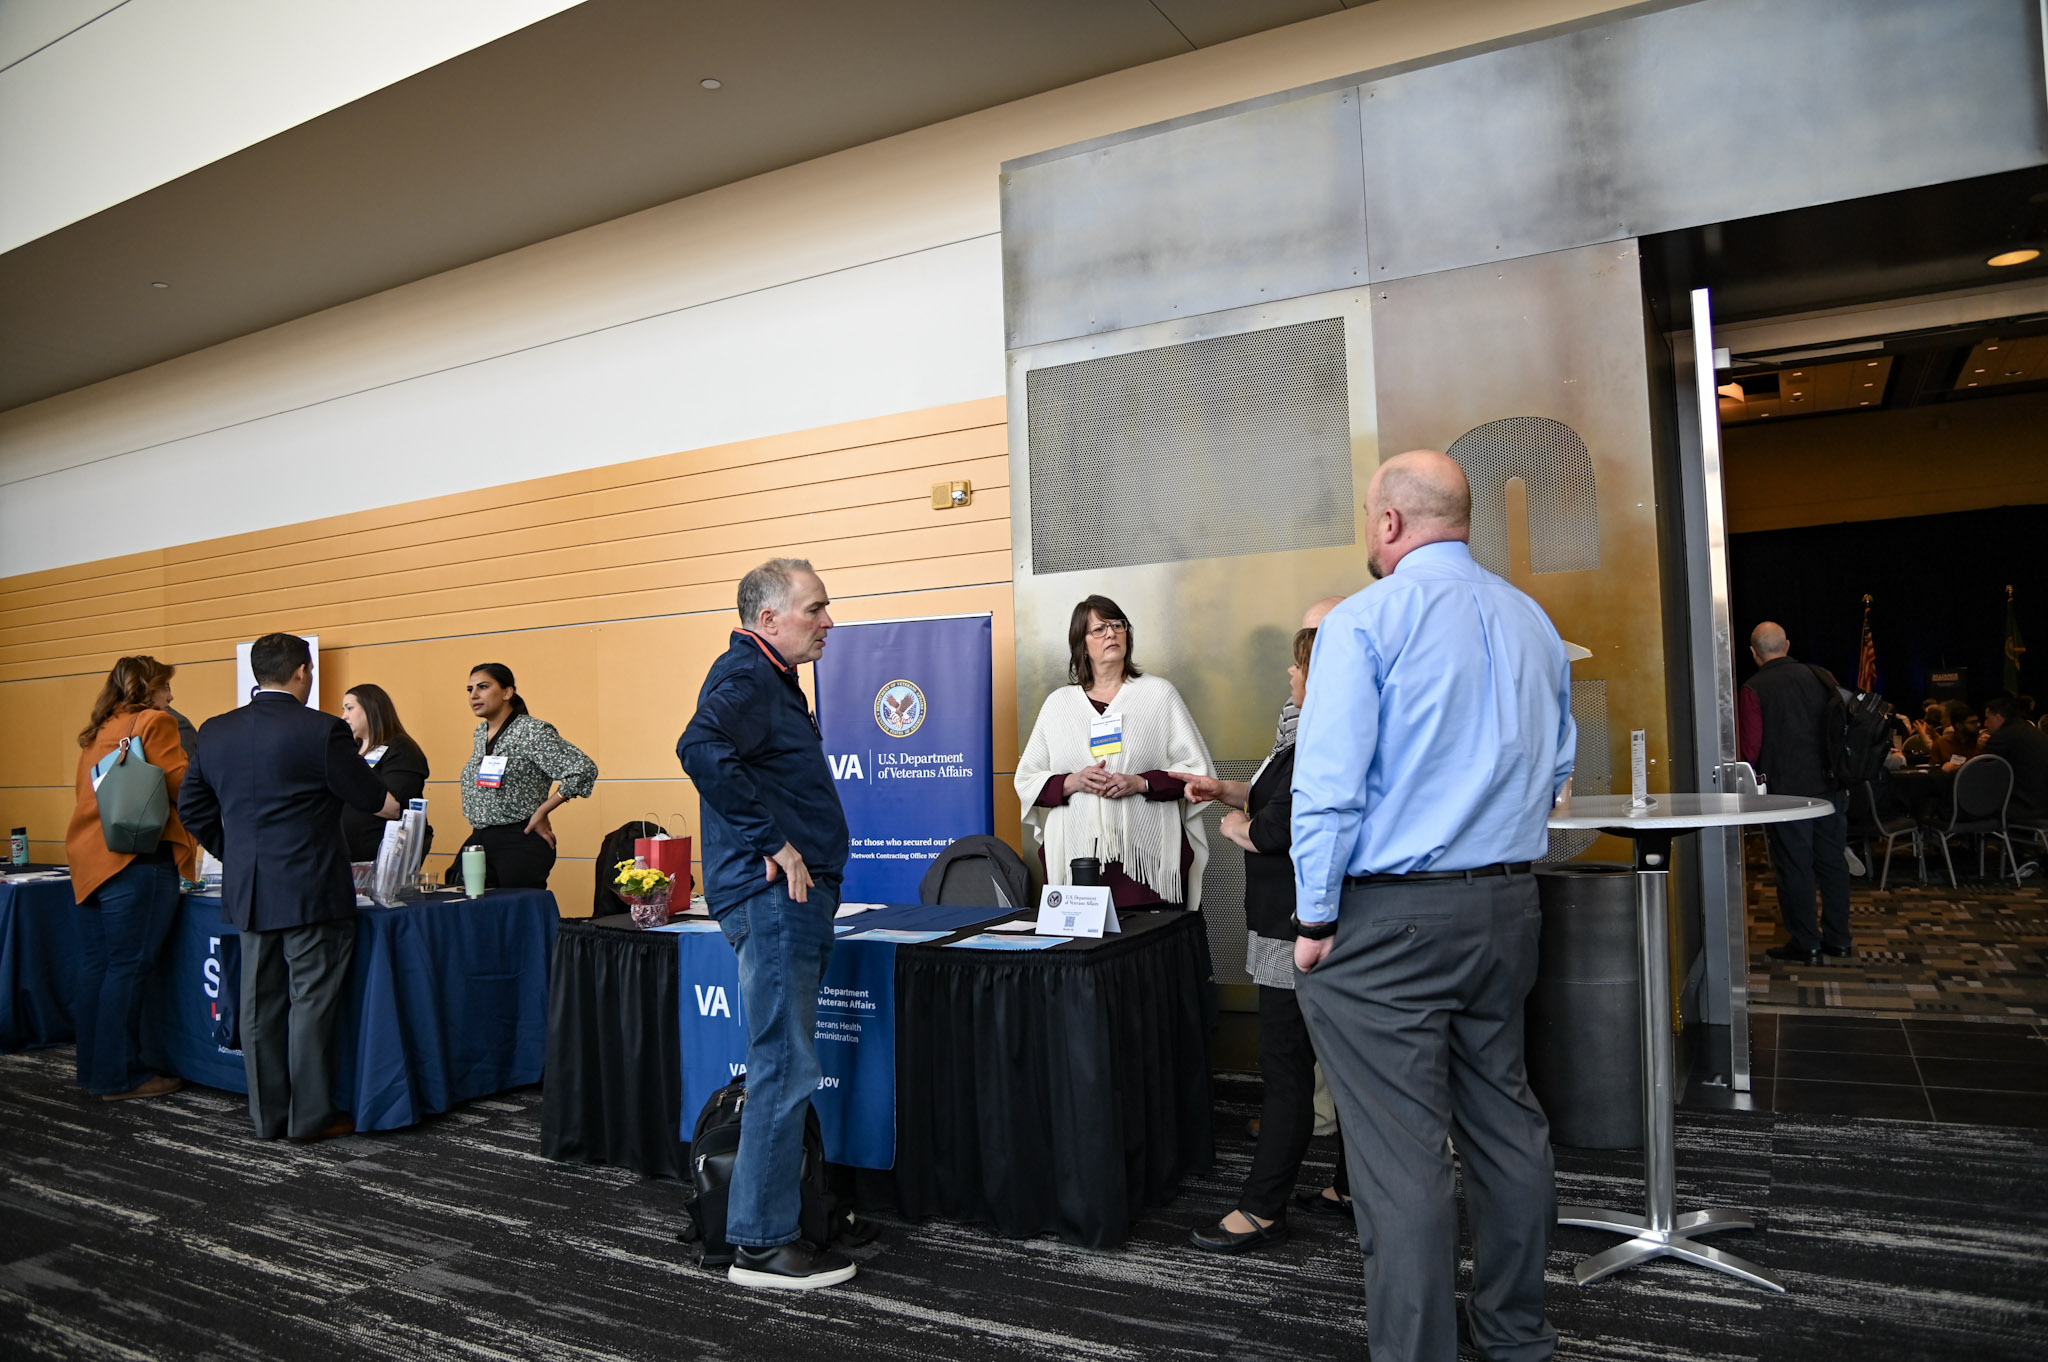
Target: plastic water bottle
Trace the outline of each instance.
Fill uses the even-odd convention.
[[[29,862],[28,836],[26,827],[17,827],[12,829],[10,843],[10,863],[15,866],[26,866]]]

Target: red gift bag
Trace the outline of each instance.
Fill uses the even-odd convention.
[[[692,839],[688,836],[664,838],[639,838],[634,843],[634,856],[643,859],[648,867],[668,874],[671,878],[671,897],[672,911],[679,914],[687,910],[691,898],[693,885],[691,859]]]

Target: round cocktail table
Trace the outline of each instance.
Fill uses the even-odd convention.
[[[1748,1212],[1722,1208],[1676,1214],[1673,1112],[1675,1098],[1668,943],[1668,877],[1673,837],[1704,827],[1806,820],[1834,812],[1828,800],[1801,797],[1735,794],[1663,794],[1651,796],[1648,807],[1635,807],[1628,796],[1577,797],[1549,818],[1551,829],[1599,830],[1633,841],[1641,984],[1645,1143],[1645,1207],[1643,1215],[1588,1206],[1560,1205],[1558,1223],[1614,1231],[1630,1238],[1579,1263],[1575,1280],[1583,1286],[1624,1269],[1664,1256],[1724,1272],[1781,1293],[1786,1287],[1763,1269],[1737,1256],[1692,1241],[1699,1235],[1754,1227]]]

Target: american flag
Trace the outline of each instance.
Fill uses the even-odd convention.
[[[1863,599],[1863,613],[1859,651],[1856,688],[1859,692],[1870,693],[1877,689],[1877,671],[1875,651],[1870,620],[1871,597],[1867,595]]]

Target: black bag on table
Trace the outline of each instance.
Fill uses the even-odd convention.
[[[743,1075],[709,1097],[693,1128],[690,1163],[692,1191],[686,1203],[689,1220],[680,1238],[701,1243],[701,1267],[719,1270],[732,1264],[735,1250],[726,1238],[728,1192],[739,1141],[746,1088]],[[858,1245],[874,1238],[875,1227],[858,1219],[850,1208],[842,1208],[828,1189],[822,1130],[815,1109],[807,1106],[801,1169],[800,1237],[822,1248],[836,1239]]]

